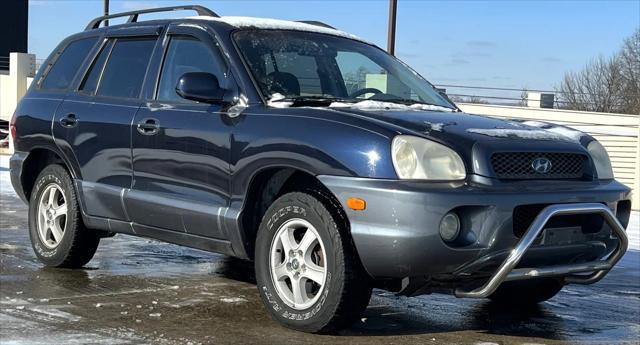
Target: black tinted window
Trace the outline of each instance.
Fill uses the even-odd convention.
[[[92,64],[79,89],[85,93],[91,94],[96,91],[97,85],[105,62],[113,44],[112,40],[103,46],[102,50]]]
[[[68,88],[81,64],[88,54],[91,49],[97,41],[97,37],[92,37],[71,42],[63,51],[62,53],[47,73],[45,78],[41,84],[41,89],[64,89]]]
[[[175,91],[178,79],[184,74],[190,72],[205,72],[213,74],[217,77],[221,87],[224,87],[224,73],[226,68],[220,55],[215,53],[209,47],[199,40],[190,37],[182,36],[176,36],[171,39],[166,55],[159,86],[158,99],[167,100],[191,102],[180,97]]]
[[[151,39],[117,39],[104,69],[97,94],[103,96],[134,98],[139,96],[142,85],[152,51],[156,42],[155,38]]]

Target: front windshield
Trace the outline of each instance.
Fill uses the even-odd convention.
[[[277,30],[248,30],[236,32],[234,38],[265,99],[314,100],[327,100],[345,102],[357,102],[365,100],[371,100],[405,104],[426,104],[449,108],[456,108],[448,100],[437,92],[434,87],[402,63],[378,48],[358,41],[330,35],[308,32]]]

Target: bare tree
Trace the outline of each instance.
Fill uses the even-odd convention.
[[[456,103],[464,103],[483,104],[488,104],[489,102],[481,97],[482,96],[449,96],[450,99]]]
[[[520,97],[520,99],[516,104],[516,106],[525,107],[529,106],[528,105],[528,97],[529,97],[528,93],[528,89],[525,87],[523,87],[522,90]]]
[[[609,59],[601,56],[591,61],[579,72],[567,72],[559,88],[561,107],[576,110],[640,114],[640,101],[638,96],[640,92],[640,28],[634,34],[626,40],[620,52]]]
[[[622,112],[634,114],[640,114],[640,27],[632,36],[626,39],[619,57],[622,71],[623,87],[624,101]]]

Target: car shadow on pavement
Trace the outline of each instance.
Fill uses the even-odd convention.
[[[484,333],[514,336],[535,337],[550,339],[563,339],[562,335],[555,332],[562,323],[562,319],[543,306],[537,306],[515,310],[487,301],[473,306],[466,312],[458,313],[454,316],[449,313],[443,313],[442,317],[437,315],[438,311],[428,316],[412,312],[400,312],[397,307],[385,308],[368,308],[360,322],[353,325],[350,329],[343,331],[340,335],[351,336],[378,336],[411,335],[445,333],[471,330]]]
[[[397,303],[399,298],[392,294],[384,293],[380,290],[374,290],[372,301],[360,321],[349,328],[340,332],[341,336],[384,336],[429,334],[473,330],[490,334],[547,338],[548,339],[563,339],[562,335],[554,331],[562,328],[563,320],[543,304],[528,308],[509,308],[490,301],[461,300],[448,296],[426,296],[422,298],[400,298],[406,303]],[[227,278],[256,285],[253,262],[227,257],[220,261],[212,273]],[[443,304],[451,304],[456,303],[455,312],[439,312],[443,309]],[[376,305],[380,298],[380,294],[385,295],[382,306]],[[432,313],[427,309],[434,308]]]

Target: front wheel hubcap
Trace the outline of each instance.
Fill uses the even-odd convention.
[[[47,248],[52,249],[57,247],[62,240],[66,227],[68,210],[66,200],[62,189],[57,183],[53,183],[46,186],[37,204],[37,229],[40,240]]]
[[[315,227],[305,220],[301,219],[291,219],[280,226],[272,241],[270,251],[270,269],[271,277],[279,297],[290,307],[297,310],[303,310],[312,306],[320,297],[325,287],[327,272],[325,247]]]

